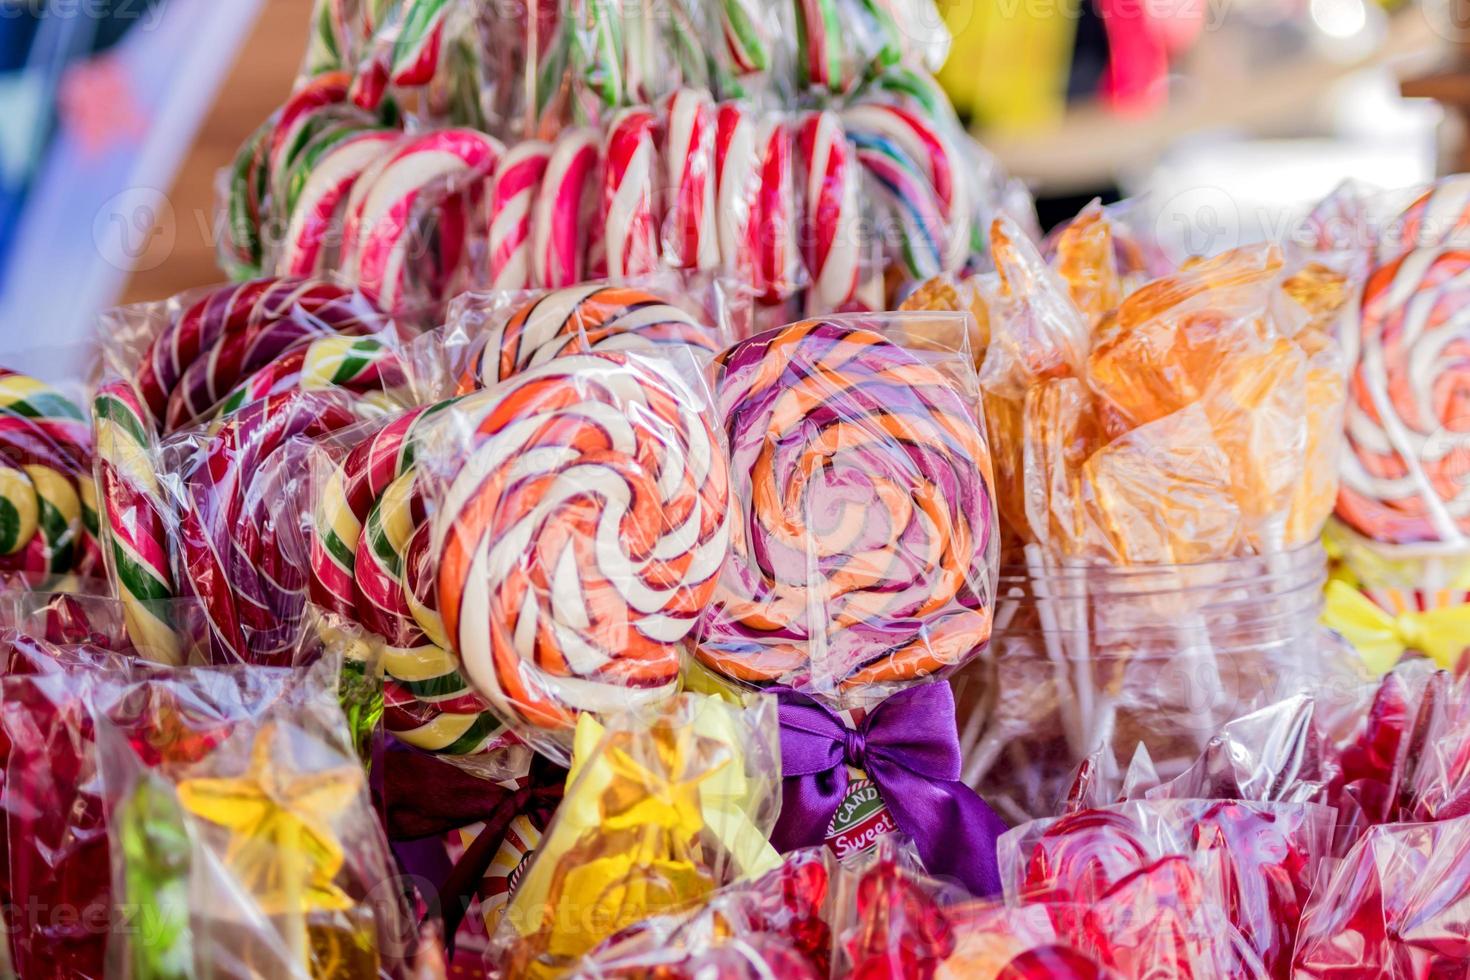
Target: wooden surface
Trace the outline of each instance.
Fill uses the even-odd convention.
[[[229,164],[240,144],[287,96],[304,50],[312,0],[263,0],[260,18],[240,52],[175,179],[170,195],[177,224],[176,242],[172,256],[155,268],[133,274],[125,289],[122,302],[158,299],[191,287],[222,280],[215,261],[216,208],[215,191],[216,172]]]

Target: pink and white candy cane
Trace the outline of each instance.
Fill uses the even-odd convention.
[[[489,265],[492,288],[500,290],[521,290],[533,286],[533,207],[552,156],[552,145],[542,140],[526,140],[511,147],[499,163],[490,194]]]
[[[369,189],[360,196],[354,194],[356,207],[350,207],[344,235],[349,269],[362,290],[390,312],[404,311],[409,302],[410,254],[413,249],[414,218],[428,208],[443,208],[438,227],[441,254],[455,256],[463,252],[465,228],[460,220],[451,220],[462,194],[476,199],[504,151],[499,141],[483,133],[463,128],[438,130],[410,137],[375,171]],[[448,268],[458,263],[446,261]]]
[[[719,105],[716,112],[715,144],[716,224],[721,264],[724,271],[753,280],[756,247],[755,232],[758,223],[753,218],[760,186],[759,159],[756,144],[758,122],[753,112],[735,102],[726,102]]]
[[[811,278],[808,303],[810,313],[841,310],[854,299],[858,286],[861,256],[857,197],[858,174],[856,161],[837,115],[824,111],[807,116],[798,127],[798,157],[803,167],[803,231],[801,237],[806,267]]]
[[[653,273],[659,266],[659,225],[657,176],[658,172],[657,148],[654,136],[657,116],[646,108],[624,109],[613,121],[608,131],[603,192],[603,217],[607,277],[616,282]]]
[[[791,130],[783,120],[773,119],[763,123],[757,137],[759,172],[759,187],[753,221],[753,231],[757,248],[756,282],[766,302],[780,302],[791,296],[798,286],[799,260]]]
[[[932,193],[943,227],[936,243],[944,272],[957,270],[968,257],[972,216],[971,195],[964,165],[953,145],[932,121],[906,107],[888,103],[867,103],[853,106],[844,111],[843,122],[849,131],[875,135],[889,142],[907,156]],[[888,154],[879,154],[888,163]]]
[[[340,214],[351,190],[362,175],[370,169],[401,135],[390,131],[368,131],[344,140],[321,158],[313,168],[298,197],[286,232],[280,268],[286,275],[303,276],[318,274],[324,268],[324,249],[332,223]]]
[[[683,88],[672,93],[667,102],[664,149],[663,153],[671,201],[665,244],[669,264],[677,268],[713,269],[720,259],[715,216],[715,109],[708,92],[701,89]]]
[[[341,104],[347,97],[349,78],[346,72],[333,71],[321,74],[303,83],[282,106],[270,137],[268,153],[269,172],[274,175],[284,176],[286,159],[299,148],[302,136],[316,114],[326,107]]]
[[[586,267],[584,225],[595,210],[593,191],[601,156],[598,134],[591,129],[575,128],[563,131],[554,144],[535,200],[532,221],[532,266],[535,286],[561,288],[583,280]]]

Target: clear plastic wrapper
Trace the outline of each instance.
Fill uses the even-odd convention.
[[[1193,977],[1262,978],[1270,975],[1240,933],[1210,900],[1203,876],[1183,857],[1167,857],[1144,865],[1113,882],[1089,903],[1054,900],[1002,904],[977,901],[956,895],[908,867],[892,845],[885,846],[849,892],[847,920],[841,943],[849,973],[861,977],[919,976],[1017,980],[1068,977],[1108,980],[1124,977],[1189,978]]]
[[[999,577],[996,633],[985,656],[954,678],[966,778],[1008,819],[1051,815],[1065,794],[1072,770],[1099,749],[1125,770],[1142,745],[1159,780],[1169,781],[1188,768],[1226,722],[1279,700],[1310,691],[1334,695],[1362,684],[1365,674],[1348,647],[1318,625],[1325,569],[1320,547],[1310,546],[1280,555],[1178,566],[1004,566]]]
[[[438,506],[430,521],[429,554],[445,641],[474,689],[532,746],[563,762],[580,712],[605,713],[666,700],[678,686],[680,644],[690,634],[713,589],[729,545],[729,480],[697,360],[671,349],[659,357],[639,351],[599,351],[556,358],[465,398],[437,416],[419,438],[417,464],[426,493]]]
[[[652,710],[616,715],[605,728],[587,713],[580,717],[565,797],[508,906],[490,953],[506,972],[527,976],[559,975],[604,940],[643,919],[688,908],[738,879],[758,876],[777,868],[781,861],[766,839],[777,808],[774,789],[778,755],[774,701],[758,697],[743,705],[704,695],[684,694]]]
[[[1113,222],[1101,209],[1088,209],[1056,237],[1049,266],[1012,226],[1000,221],[993,230],[998,277],[990,307],[990,345],[981,374],[990,426],[1012,451],[998,463],[1009,533],[1021,542],[1039,541],[1051,556],[1117,564],[1180,563],[1264,553],[1301,544],[1317,536],[1336,491],[1331,475],[1342,413],[1341,358],[1322,327],[1345,299],[1341,276],[1290,269],[1273,248],[1247,247],[1189,264],[1162,279],[1130,284],[1120,267]]]
[[[96,492],[90,476],[93,460],[93,442],[89,424],[82,408],[69,395],[38,379],[0,367],[0,519],[0,577],[10,584],[38,588],[50,588],[70,576],[92,576],[102,572]]]
[[[109,945],[119,972],[130,975],[187,976],[213,971],[235,974],[401,976],[413,947],[414,927],[397,888],[387,886],[393,875],[392,857],[376,820],[348,728],[333,696],[339,664],[329,656],[307,671],[273,671],[256,668],[192,668],[143,676],[98,718],[97,760],[107,806],[113,892],[122,906],[134,908],[150,931],[123,934]],[[139,753],[139,741],[151,733],[150,753]]]
[[[1119,886],[1145,870],[1176,861],[1172,876],[1190,881],[1194,895],[1179,895],[1224,914],[1262,963],[1268,976],[1289,976],[1291,954],[1302,912],[1324,859],[1331,855],[1334,811],[1314,804],[1170,799],[1137,801],[1075,812],[1061,818],[1038,821],[1015,828],[1001,839],[1000,855],[1008,899],[1014,903],[1028,899],[1094,905],[1118,894]]]
[[[656,351],[666,348],[687,349],[692,356],[710,359],[732,339],[733,323],[742,318],[742,297],[716,281],[701,288],[670,274],[623,286],[594,282],[554,290],[513,292],[489,291],[460,294],[451,305],[445,326],[415,341],[411,355],[420,399],[458,395],[490,386],[559,357],[594,351]]]
[[[692,976],[712,971],[723,977],[760,977],[821,978],[830,976],[833,938],[830,923],[840,873],[827,849],[812,849],[787,854],[778,867],[752,880],[742,880],[717,891],[697,907],[644,920],[609,936],[582,958],[570,975],[584,980],[657,976],[676,970],[677,975]]]
[[[1457,975],[1470,957],[1470,933],[1462,913],[1469,876],[1466,835],[1470,832],[1470,816],[1434,823],[1392,824],[1371,828],[1341,862],[1322,876],[1303,917],[1292,974],[1299,978],[1384,978],[1390,980]]]
[[[948,672],[982,650],[990,634],[996,540],[988,447],[979,417],[964,317],[931,313],[889,317],[855,316],[804,321],[755,336],[723,352],[715,363],[716,417],[730,444],[735,497],[742,509],[732,520],[731,555],[700,628],[697,656],[714,670],[748,684],[781,684],[848,706],[871,704],[909,683]],[[944,344],[932,338],[948,324]]]

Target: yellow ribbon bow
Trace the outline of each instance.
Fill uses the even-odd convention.
[[[1446,669],[1455,669],[1470,643],[1470,604],[1424,611],[1407,611],[1395,615],[1387,612],[1352,586],[1335,578],[1327,586],[1323,623],[1338,632],[1354,646],[1370,669],[1377,673],[1385,673],[1393,668],[1406,650],[1414,650],[1424,654]]]

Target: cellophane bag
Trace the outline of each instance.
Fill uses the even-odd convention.
[[[700,282],[671,273],[617,285],[605,282],[589,282],[552,290],[493,290],[464,292],[453,300],[442,328],[426,333],[412,344],[410,354],[417,397],[425,403],[488,387],[559,357],[594,351],[656,351],[666,348],[687,349],[694,358],[710,358],[734,339],[735,324],[748,315],[737,284],[720,280]]]
[[[730,555],[700,626],[696,655],[707,667],[745,684],[788,686],[847,708],[868,705],[909,684],[945,675],[977,654],[989,641],[998,545],[990,463],[963,314],[845,315],[804,321],[756,335],[723,351],[714,363],[715,419],[730,447],[734,488]]]
[[[60,349],[11,352],[8,366],[0,366],[0,514],[5,515],[0,532],[0,587],[48,590],[63,588],[71,581],[102,575],[97,498],[91,476],[94,455],[92,435],[79,385],[51,383],[21,371],[33,364],[39,370],[66,356]]]
[[[134,909],[142,927],[109,945],[116,975],[188,976],[217,971],[237,975],[404,975],[412,952],[415,929],[394,878],[394,864],[370,800],[367,781],[335,694],[340,664],[327,655],[305,670],[248,667],[160,669],[142,678],[98,718],[98,766],[107,806],[113,892],[121,907]]]
[[[1078,902],[1060,894],[1007,903],[975,900],[923,875],[904,855],[897,840],[883,843],[847,893],[840,937],[841,967],[854,976],[962,976],[994,980],[1037,980],[1061,976],[1108,977],[1135,976],[1261,978],[1269,976],[1259,958],[1208,897],[1200,876],[1184,858],[1166,858],[1139,868],[1105,889],[1091,902]]]
[[[570,975],[583,979],[622,977],[645,971],[678,970],[687,975],[712,971],[723,977],[762,977],[774,974],[784,977],[823,978],[831,975],[833,933],[830,924],[838,894],[840,872],[830,851],[824,848],[795,851],[783,857],[781,865],[756,878],[738,881],[713,893],[708,900],[689,909],[653,917],[623,929],[603,940],[580,960]]]
[[[437,503],[429,522],[429,548],[445,642],[472,687],[527,744],[565,764],[577,715],[656,705],[676,693],[681,648],[710,596],[729,545],[729,486],[725,451],[711,422],[701,365],[686,352],[670,350],[657,356],[640,351],[597,351],[554,359],[461,399],[434,416],[419,438],[416,458],[426,497]]]
[[[618,714],[602,724],[588,713],[580,717],[565,796],[509,903],[490,949],[490,958],[509,974],[535,977],[560,975],[609,937],[647,918],[692,909],[738,879],[757,877],[778,868],[780,859],[766,838],[776,817],[778,752],[774,701],[756,695],[742,702],[687,692],[654,708]]]

